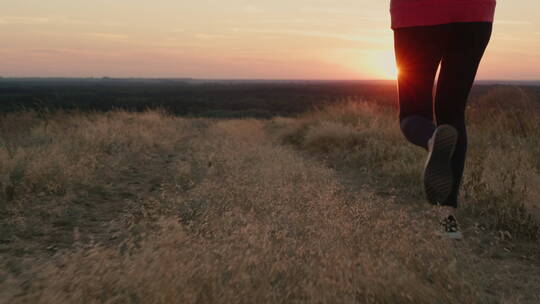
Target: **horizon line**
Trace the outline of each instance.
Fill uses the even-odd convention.
[[[65,80],[74,79],[83,79],[106,80],[172,80],[195,81],[317,81],[321,82],[328,81],[375,81],[396,82],[398,79],[376,78],[360,78],[356,79],[350,78],[319,78],[321,79],[313,78],[206,78],[184,77],[154,77],[132,76],[122,77],[100,76],[17,76],[13,77],[9,76],[0,76],[0,81],[13,79],[13,80],[36,79],[67,79]],[[475,82],[540,82],[540,79],[493,79],[476,79]]]

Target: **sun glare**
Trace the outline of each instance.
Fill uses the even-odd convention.
[[[392,51],[382,51],[375,54],[373,59],[374,63],[378,68],[378,70],[376,73],[379,78],[393,80],[397,79],[399,71],[396,66],[394,54]]]
[[[340,61],[344,66],[348,66],[352,70],[356,71],[357,74],[370,79],[392,80],[396,80],[398,75],[398,69],[395,62],[394,52],[391,48],[390,50],[361,50],[357,52],[340,53]]]

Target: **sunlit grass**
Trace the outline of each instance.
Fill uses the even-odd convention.
[[[319,109],[295,118],[223,120],[177,118],[162,111],[90,113],[50,113],[45,117],[29,112],[2,115],[0,152],[1,238],[0,302],[63,303],[67,302],[146,303],[287,303],[291,302],[426,303],[475,303],[521,298],[510,286],[486,293],[494,279],[489,274],[489,263],[474,255],[475,245],[466,242],[459,245],[436,236],[437,212],[425,204],[418,182],[425,152],[406,143],[399,131],[394,110],[371,102],[355,101]],[[538,189],[540,144],[537,106],[531,103],[519,114],[487,107],[488,100],[480,100],[470,111],[471,149],[465,179],[461,214],[495,232],[500,230],[522,240],[538,238],[538,224],[533,215],[539,199]],[[539,278],[531,276],[526,281],[536,284]]]

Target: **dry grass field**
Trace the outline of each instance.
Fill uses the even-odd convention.
[[[469,109],[470,149],[459,214],[466,239],[454,242],[437,236],[438,210],[424,203],[420,180],[425,152],[405,142],[400,133],[394,111],[375,102],[351,101],[315,110],[295,118],[277,117],[269,120],[180,118],[159,110],[136,113],[121,111],[98,113],[24,111],[0,116],[0,303],[540,303],[540,105],[519,89],[505,89],[485,95]]]

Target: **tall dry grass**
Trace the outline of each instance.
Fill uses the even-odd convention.
[[[406,144],[398,131],[392,110],[372,103],[356,102],[317,110],[297,119],[281,118],[265,121],[248,119],[234,120],[181,119],[156,110],[140,114],[119,111],[102,114],[51,113],[46,122],[31,112],[2,116],[1,174],[2,182],[2,255],[0,259],[0,302],[13,303],[287,303],[294,302],[345,303],[518,303],[523,295],[511,289],[491,290],[492,283],[468,245],[459,245],[436,236],[437,210],[418,207],[423,195],[417,186],[424,152]],[[538,177],[538,168],[525,160],[538,157],[533,136],[499,136],[497,140],[508,144],[490,145],[489,120],[482,121],[471,114],[471,154],[463,196],[464,212],[472,211],[494,227],[507,229],[518,236],[533,237],[537,225],[524,214],[515,212],[535,203],[534,187],[523,186],[531,177]],[[512,185],[493,176],[513,172],[510,165],[493,168],[492,164],[503,160],[521,166]],[[51,253],[46,247],[59,241],[43,235],[50,233],[68,239],[66,246]],[[360,184],[350,185],[344,172],[357,172]],[[26,235],[23,223],[34,226],[35,234]],[[67,227],[52,224],[59,219],[72,223]],[[113,240],[107,237],[124,230],[124,236]],[[481,151],[489,148],[490,156],[483,157]],[[529,282],[538,282],[538,277],[529,277]],[[494,202],[501,206],[492,210]]]
[[[184,153],[176,155],[170,164],[173,174],[160,189],[159,195],[145,205],[146,212],[135,221],[124,222],[126,230],[147,220],[155,226],[117,245],[106,243],[60,251],[52,258],[39,258],[22,263],[18,272],[3,274],[2,299],[6,301],[51,303],[70,302],[136,302],[145,303],[224,302],[228,303],[277,302],[313,302],[432,303],[439,300],[449,303],[471,302],[481,298],[472,277],[465,276],[454,256],[451,243],[436,237],[432,228],[435,223],[429,212],[410,213],[368,191],[352,193],[344,189],[334,171],[295,152],[292,148],[280,145],[268,132],[273,127],[256,120],[209,121],[173,121],[159,113],[133,114],[121,112],[107,114],[111,119],[99,116],[79,117],[73,131],[77,134],[100,134],[100,142],[113,143],[103,139],[116,135],[118,153],[131,157],[143,151],[133,137],[146,127],[142,142],[154,146],[166,145],[165,129],[182,127],[181,131],[192,136],[181,148]],[[165,207],[174,210],[157,221],[154,210]],[[87,153],[90,158],[107,157],[107,153]],[[120,123],[127,125],[120,134],[112,135]],[[26,188],[19,185],[15,198],[20,197]],[[102,151],[111,148],[105,144],[97,147],[107,147],[89,151]],[[66,190],[72,185],[67,179],[62,184]],[[21,278],[30,278],[26,284],[22,284]]]
[[[537,239],[540,235],[539,225],[540,221],[540,122],[538,118],[540,114],[540,102],[520,87],[501,87],[490,92],[472,105],[469,111],[469,119],[471,127],[471,155],[468,165],[468,173],[465,177],[464,186],[464,199],[468,202],[467,207],[470,211],[490,220],[495,227],[510,233]]]
[[[152,174],[154,179],[164,178],[146,168],[148,164],[154,164],[156,156],[174,153],[176,142],[186,135],[183,131],[183,120],[170,117],[159,111],[137,114],[120,111],[102,114],[68,113],[58,112],[45,117],[33,111],[3,115],[0,120],[0,236],[2,249],[12,254],[23,256],[49,246],[60,248],[70,247],[74,243],[73,229],[89,231],[111,219],[124,208],[124,200],[137,197],[138,193],[129,191],[128,182],[141,182],[137,174],[141,176]],[[141,194],[146,187],[144,183],[138,186]],[[110,204],[109,201],[120,201],[118,205]]]
[[[474,214],[482,224],[517,237],[537,239],[540,235],[540,122],[537,118],[540,113],[540,102],[532,98],[523,89],[515,87],[502,87],[494,90],[472,103],[468,111],[469,137],[469,155],[462,189],[461,204],[464,214]],[[357,171],[369,172],[369,178],[365,181],[381,191],[400,196],[406,199],[422,199],[423,195],[419,186],[422,167],[426,155],[424,151],[407,143],[400,133],[394,109],[371,102],[348,101],[343,104],[319,109],[296,120],[276,119],[275,123],[282,126],[281,136],[285,142],[307,151],[323,156],[343,166],[353,168]]]
[[[158,152],[174,142],[166,140],[173,135],[180,136],[177,121],[162,119],[163,114],[159,112],[148,112],[138,115],[122,111],[103,114],[64,113],[59,112],[46,119],[40,119],[35,111],[3,115],[0,124],[0,162],[2,173],[1,188],[4,199],[11,201],[22,199],[29,195],[63,193],[81,183],[89,183],[102,177],[94,176],[98,170],[106,168],[116,170],[126,158],[136,156],[142,158],[153,152]]]

